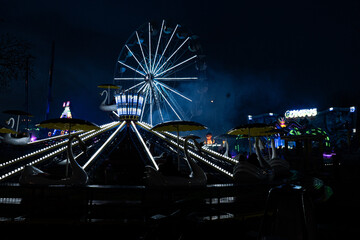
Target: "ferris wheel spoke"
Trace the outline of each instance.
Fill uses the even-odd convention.
[[[140,118],[140,121],[142,121],[144,113],[144,111],[147,101],[148,96],[148,92],[147,91],[145,96],[143,105]],[[148,86],[147,84],[145,88],[149,87]]]
[[[160,76],[173,69],[178,67],[191,60],[197,57],[197,55],[195,55],[185,60],[180,63],[176,64],[176,65],[169,68],[157,74],[155,74],[155,78],[156,77]]]
[[[159,98],[157,90],[158,89],[154,87],[155,85],[154,83],[150,82],[149,83],[150,94],[153,96],[154,100],[153,104],[155,104],[158,109],[158,110],[160,114],[161,119],[163,122],[163,117],[160,105]]]
[[[199,78],[197,77],[159,77],[161,78],[156,78],[156,80],[167,81],[176,81],[191,80],[196,80]]]
[[[175,114],[178,118],[180,121],[181,119],[181,118],[178,113],[177,113],[173,107],[169,102],[165,96],[163,94],[158,88],[156,85],[154,85],[157,89],[158,91],[161,95],[165,101]]]
[[[138,89],[137,93],[142,92],[140,91],[145,90],[145,88],[146,88],[148,84],[146,83],[144,84]]]
[[[132,70],[145,77],[146,75],[143,73],[128,65],[120,61],[118,61],[119,63],[128,68]]]
[[[150,87],[149,96],[150,94],[149,100],[150,106],[149,104],[150,108],[150,125],[153,125],[152,118],[152,111],[153,107],[152,98],[152,91],[150,86],[149,89]]]
[[[135,55],[126,44],[125,46],[132,55],[136,61],[145,73],[147,73],[147,71],[145,69],[136,57]]]
[[[174,30],[173,31],[173,32],[168,42],[167,43],[167,44],[158,61],[155,67],[156,70],[158,66],[161,61],[161,60],[165,53],[175,33],[179,25],[177,24]]]
[[[169,99],[169,100],[173,105],[176,110],[181,114],[179,114],[183,119],[185,115],[185,114],[181,107],[180,106],[177,102],[175,98],[170,94],[168,93],[170,92],[165,92],[167,95]]]
[[[149,74],[151,71],[151,25],[149,21],[148,25],[148,29],[149,29],[148,33],[149,41]]]
[[[144,53],[140,39],[138,34],[136,30],[135,34],[136,33],[137,38],[142,54],[143,58],[147,71],[148,74],[150,71],[148,65],[147,67],[147,63]]]
[[[143,76],[142,78],[114,78],[114,80],[144,80]]]
[[[154,92],[155,100],[155,104],[157,105],[160,115],[160,119],[161,117],[162,123],[164,121],[162,112],[161,108],[158,94],[160,94],[156,91],[159,91],[158,88],[153,88]],[[155,83],[154,86],[156,86]]]
[[[167,85],[160,82],[156,81],[156,83],[169,90],[183,98],[191,102],[193,101],[189,98],[183,95],[177,91],[173,89]]]
[[[189,62],[188,62],[184,64],[183,64],[175,69],[173,69],[170,71],[162,75],[161,78],[171,78],[171,76],[177,76],[173,74],[175,74],[182,71],[184,69],[192,65],[191,61]],[[156,77],[156,79],[159,79],[159,77]],[[161,81],[165,81],[167,80],[163,80]]]
[[[173,56],[179,51],[182,47],[190,38],[189,36],[173,53],[158,69],[157,68],[154,74],[155,75],[160,71]]]
[[[185,114],[180,106],[177,102],[176,100],[171,93],[167,91],[163,91],[163,93],[167,98],[174,108],[178,113],[181,118],[184,118]]]
[[[144,85],[145,85],[145,81],[141,82],[123,91],[125,92],[129,91],[143,84]]]
[[[156,49],[155,54],[153,61],[153,66],[151,68],[151,72],[155,71],[154,70],[154,68],[156,60],[159,47],[159,46],[161,39],[162,34],[165,21],[164,19],[162,22],[162,24],[158,40]]]

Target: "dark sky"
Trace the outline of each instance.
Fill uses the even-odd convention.
[[[213,1],[151,1],[147,0],[131,1],[90,1],[0,0],[0,34],[8,33],[32,43],[32,53],[35,57],[34,64],[35,75],[30,84],[30,112],[34,114],[34,122],[44,121],[45,114],[49,67],[50,63],[51,43],[55,41],[55,60],[53,80],[53,98],[50,117],[60,117],[63,101],[70,100],[74,117],[87,119],[100,124],[108,122],[109,118],[97,108],[102,100],[97,84],[112,82],[116,60],[128,37],[141,25],[150,21],[161,23],[162,19],[185,26],[199,36],[206,56],[209,89],[206,98],[215,100],[214,104],[206,105],[207,109],[203,115],[205,124],[214,125],[205,121],[216,115],[216,124],[223,124],[222,131],[247,120],[245,115],[272,112],[281,114],[288,109],[317,107],[321,110],[333,106],[357,106],[359,102],[360,50],[360,1],[229,1],[225,0]],[[24,83],[22,79],[12,83],[10,89],[1,92],[0,107],[2,111],[9,108],[24,109]],[[0,114],[2,122],[6,116]]]

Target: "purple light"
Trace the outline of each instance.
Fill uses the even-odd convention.
[[[323,158],[330,159],[331,157],[336,155],[336,153],[332,153],[328,154],[329,153],[323,153]]]
[[[32,136],[30,139],[31,142],[33,142],[37,140],[37,137],[36,136]]]

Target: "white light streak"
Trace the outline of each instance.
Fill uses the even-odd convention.
[[[197,55],[195,55],[191,57],[172,67],[167,69],[160,73],[155,75],[155,77],[156,77],[160,76],[169,71],[189,61],[197,57]]]
[[[144,89],[145,91],[146,86],[147,88],[148,83],[143,84],[138,90],[137,93],[138,93],[142,90]]]
[[[132,55],[136,61],[145,73],[146,72],[147,72],[140,62],[138,60],[135,55],[127,45],[125,45],[125,46]]]
[[[193,101],[191,99],[186,97],[180,93],[173,89],[168,86],[167,85],[160,82],[156,81],[157,84],[159,84],[165,88],[171,91],[187,100],[191,102]]]
[[[149,31],[148,35],[149,37],[149,74],[151,70],[151,26],[149,21],[148,25]]]
[[[145,96],[143,105],[141,114],[140,119],[141,122],[143,117],[144,111],[144,110],[147,100],[148,95],[148,91],[146,91],[146,95]],[[145,88],[148,88],[148,86],[147,84]]]
[[[146,68],[147,69],[147,73],[151,72],[149,71],[149,67],[147,65],[146,59],[144,53],[140,39],[138,35],[137,31],[135,32],[137,37],[138,41],[142,54]]]
[[[145,77],[146,75],[145,74],[141,72],[126,64],[120,61],[118,61],[119,63],[123,65],[136,72]]]
[[[50,150],[53,150],[52,152],[48,153],[43,156],[36,159],[26,164],[33,165],[38,164],[38,163],[54,157],[59,154],[67,150],[67,146],[66,146],[61,147],[60,148],[60,146],[64,145],[68,143],[68,139],[64,140],[64,141],[48,146],[44,148],[25,155],[1,164],[0,163],[0,168],[6,167],[13,163],[28,159],[40,153],[44,153]],[[105,124],[101,126],[101,129],[97,130],[98,131],[93,130],[85,132],[79,135],[81,139],[85,141],[95,136],[112,128],[119,123],[117,122],[110,122],[112,123]],[[1,176],[0,177],[0,181],[16,173],[17,173],[25,167],[25,163],[24,165],[14,170],[10,170],[5,174]],[[75,146],[79,143],[76,141],[71,144]],[[58,147],[59,147],[58,149],[54,150],[54,149]]]
[[[130,91],[130,90],[135,88],[142,84],[144,84],[145,86],[146,82],[144,81],[143,81],[139,83],[123,91],[125,92]]]
[[[84,165],[82,168],[85,169],[94,159],[98,157],[98,156],[112,139],[115,137],[118,132],[122,129],[126,122],[124,120],[117,129],[111,135],[105,142],[91,157]]]
[[[153,164],[157,171],[158,169],[159,171],[159,168],[154,159],[151,153],[145,143],[143,139],[137,129],[136,126],[132,120],[131,123],[131,124],[133,128],[136,133],[138,138],[142,144],[148,155]]]
[[[160,80],[164,81],[162,80],[169,81],[184,80],[196,80],[199,78],[197,77],[159,77],[157,78],[156,79],[156,80]]]
[[[118,117],[120,116],[114,111],[111,112]]]
[[[158,50],[161,38],[164,25],[165,21],[164,19],[162,22],[162,24],[159,36],[156,50],[153,62],[153,67],[152,65],[151,72],[155,71],[154,70],[154,68],[156,61]]]
[[[197,159],[205,163],[215,169],[232,178],[233,176],[233,174],[217,165],[213,163],[209,160],[201,156],[190,150],[188,150],[189,154],[196,158]],[[173,140],[167,138],[163,135],[155,131],[151,131],[149,126],[147,126],[143,123],[137,122],[137,124],[138,124],[145,129],[153,133],[174,146],[178,146],[177,142],[176,142]],[[163,133],[172,137],[178,138],[176,136],[166,131],[165,131],[161,133]],[[178,145],[181,150],[184,150],[184,147],[182,145]],[[183,143],[184,142],[184,138],[181,138],[180,136],[179,141],[180,139]]]
[[[158,68],[154,74],[156,75],[165,65],[181,48],[190,38],[189,36],[173,53],[162,65]]]
[[[150,90],[149,92],[150,94],[149,98],[150,106],[150,123],[152,126],[152,105],[153,107],[152,102],[152,91],[151,86],[149,86]]]
[[[162,58],[164,55],[167,49],[167,48],[169,45],[179,25],[176,25],[175,29],[174,29],[172,34],[162,54],[159,59],[159,60],[156,65],[155,70],[156,72],[157,70],[157,68],[159,64],[160,63]]]
[[[181,120],[181,117],[180,117],[172,106],[165,97],[162,93],[158,88],[156,85],[154,85],[157,89],[160,94],[161,94],[163,98],[173,111],[175,113],[179,120]],[[152,123],[151,124],[152,126]]]
[[[114,80],[144,80],[143,76],[142,78],[114,78]]]
[[[162,122],[164,121],[161,109],[160,104],[158,97],[158,94],[155,94],[158,92],[154,91],[155,98],[156,104],[158,107],[158,108]],[[159,90],[156,86],[156,90],[159,91]],[[153,85],[155,85],[154,83]]]

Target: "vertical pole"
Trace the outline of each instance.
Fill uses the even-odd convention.
[[[30,59],[29,55],[26,59],[26,68],[25,85],[25,90],[26,112],[29,113],[29,82],[28,84],[29,78],[29,57]],[[28,131],[29,128],[29,117],[27,114],[25,117],[26,123],[26,127]]]
[[[149,27],[149,34],[148,32],[149,38],[149,74],[151,71],[151,64],[152,66],[151,59],[151,26],[150,21],[148,25]]]
[[[152,88],[150,88],[150,99],[149,97],[150,103],[150,125],[152,126],[153,125],[152,116]]]
[[[54,59],[55,43],[53,40],[52,44],[51,57],[51,62],[49,72],[49,80],[48,93],[47,106],[45,120],[48,120],[49,118],[50,103],[52,100],[52,94],[51,94],[53,79],[53,75]]]

